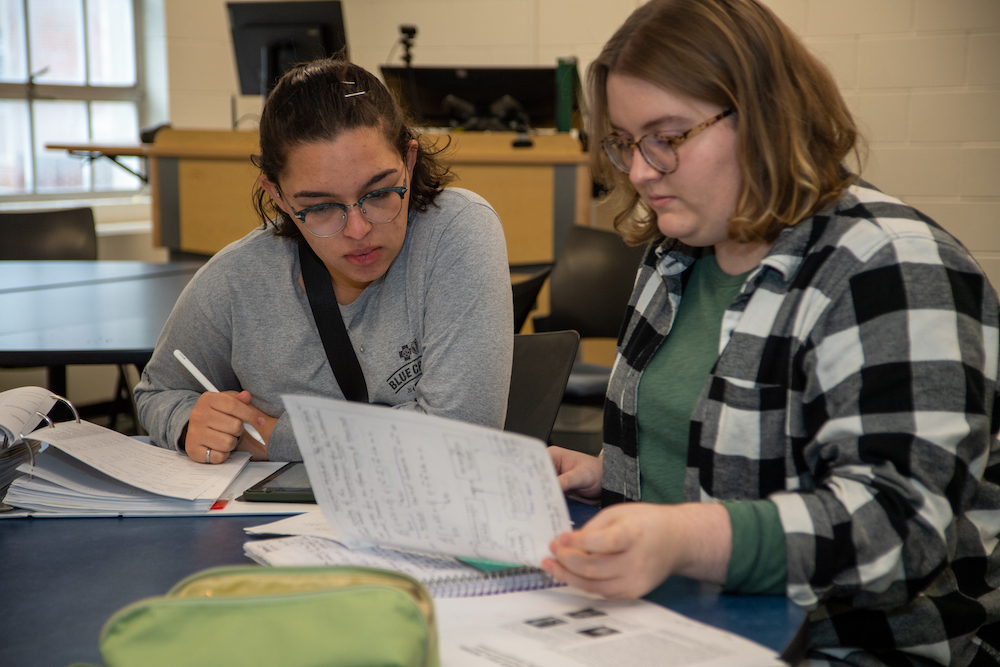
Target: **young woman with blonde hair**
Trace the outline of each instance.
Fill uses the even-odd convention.
[[[786,595],[809,611],[810,659],[858,664],[996,664],[1000,651],[998,444],[998,304],[996,292],[964,247],[928,217],[861,180],[845,166],[859,140],[855,124],[829,73],[772,12],[756,0],[653,0],[636,10],[608,43],[589,71],[596,174],[629,195],[616,225],[628,241],[650,243],[625,319],[605,408],[604,447],[600,457],[550,448],[564,491],[604,507],[582,530],[559,536],[544,567],[562,581],[611,597],[657,596],[659,583],[674,573],[713,582],[735,592]]]

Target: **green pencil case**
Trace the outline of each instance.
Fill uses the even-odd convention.
[[[184,579],[163,596],[141,600],[119,610],[105,623],[100,636],[100,651],[106,667],[147,667],[170,666],[205,667],[248,666],[317,667],[322,666],[439,667],[437,635],[432,598],[423,585],[403,573],[360,567],[285,567],[238,566],[208,569]]]

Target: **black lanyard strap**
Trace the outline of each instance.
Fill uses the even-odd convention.
[[[334,291],[330,274],[323,263],[304,239],[300,238],[298,244],[300,264],[307,295],[327,357],[338,384],[347,400],[367,403],[369,399],[363,372],[345,326]]]

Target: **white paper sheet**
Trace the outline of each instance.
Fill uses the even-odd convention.
[[[400,571],[426,583],[439,578],[480,571],[453,558],[388,548],[350,549],[332,540],[311,536],[288,537],[249,541],[244,545],[245,553],[258,563],[276,566],[308,566],[341,565],[361,566]]]
[[[312,536],[333,540],[337,539],[336,534],[327,522],[317,504],[310,509],[302,513],[265,524],[243,528],[245,532],[250,535]]]
[[[697,622],[658,605],[641,600],[604,600],[568,587],[513,593],[482,598],[446,598],[434,600],[438,621],[442,667],[619,667],[623,665],[654,665],[666,667],[775,667],[784,665],[773,651],[737,635]]]
[[[544,444],[538,440],[511,433],[427,415],[371,405],[304,396],[283,396],[318,504],[339,539],[351,545],[376,544],[450,555],[488,559],[538,566],[548,554],[548,543],[571,526],[566,504]]]
[[[22,434],[26,435],[36,427],[43,419],[38,413],[47,414],[57,400],[50,391],[41,387],[27,386],[0,392],[0,432],[7,436],[8,446],[18,439]],[[4,438],[0,435],[0,447]]]
[[[520,566],[499,570],[484,570],[451,557],[441,555],[379,547],[367,549],[349,549],[336,541],[313,536],[299,536],[250,541],[244,544],[245,555],[262,565],[283,566],[328,566],[333,565],[377,568],[403,572],[423,583],[434,598],[495,595],[512,591],[529,590],[558,585],[549,575],[538,569]]]
[[[12,483],[4,500],[9,504],[42,512],[59,512],[67,510],[80,515],[111,512],[124,514],[143,513],[149,515],[207,512],[215,499],[186,500],[154,494],[119,481],[91,468],[53,446],[35,457],[35,465],[23,464],[19,469],[26,473]]]
[[[45,456],[54,453],[69,463],[70,468],[81,470],[82,478],[65,472],[65,466],[43,465],[44,471],[24,465],[24,471],[33,471],[37,478],[55,480],[65,488],[76,488],[86,494],[93,493],[96,487],[106,492],[123,494],[128,501],[125,505],[115,500],[108,511],[81,506],[80,497],[70,498],[51,486],[51,482],[29,485],[29,492],[38,491],[48,497],[44,500],[51,501],[53,495],[60,496],[64,502],[61,508],[52,507],[49,511],[18,509],[0,512],[0,520],[32,517],[40,518],[94,517],[208,516],[277,515],[312,511],[318,515],[319,511],[315,504],[251,502],[242,502],[236,499],[245,490],[286,464],[282,462],[249,462],[216,502],[206,501],[188,501],[151,494],[120,482],[94,470],[54,448],[50,448]],[[148,500],[141,503],[129,502],[137,496]],[[23,486],[26,478],[22,477],[15,488]],[[62,479],[52,476],[58,472]],[[15,497],[22,492],[17,489]]]
[[[249,453],[235,452],[222,464],[208,465],[195,462],[185,454],[142,443],[128,436],[89,422],[59,422],[54,428],[44,427],[31,433],[31,437],[56,447],[93,468],[125,483],[159,495],[190,500],[201,499],[217,500],[249,460]]]

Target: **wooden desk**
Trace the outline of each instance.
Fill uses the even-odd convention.
[[[467,133],[445,135],[425,135],[425,141],[440,147],[451,137],[451,146],[441,157],[458,176],[454,185],[471,189],[489,200],[501,217],[507,238],[509,261],[516,266],[552,262],[561,244],[561,240],[573,224],[589,224],[591,187],[586,154],[568,133],[533,136],[533,148],[513,148],[514,133]],[[258,134],[250,131],[210,131],[162,129],[152,145],[135,147],[74,144],[51,144],[46,147],[89,156],[140,156],[146,158],[153,203],[154,242],[175,251],[213,254],[260,224],[250,201],[259,172],[249,159],[258,152]]]

